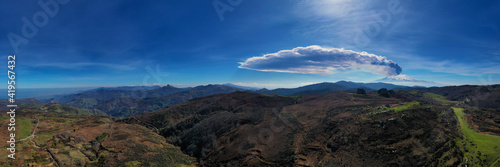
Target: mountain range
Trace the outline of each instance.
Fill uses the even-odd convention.
[[[377,81],[381,82],[406,85],[410,85],[429,86],[445,86],[442,84],[430,81],[427,81],[415,79],[407,75],[403,74],[398,74],[400,75],[396,75],[388,76],[384,78],[377,80]]]
[[[381,83],[358,83],[341,81],[334,83],[320,83],[296,88],[247,90],[226,85],[208,85],[185,88],[177,88],[169,85],[161,87],[132,87],[100,88],[43,100],[31,99],[18,99],[18,112],[16,116],[16,135],[19,160],[15,161],[0,160],[0,166],[19,166],[24,163],[33,166],[463,166],[467,165],[494,166],[500,159],[500,103],[500,85],[475,86],[471,85],[440,87],[412,87]],[[8,122],[10,117],[3,112],[0,116],[0,122]],[[7,141],[6,135],[0,135],[0,139]],[[4,107],[8,100],[0,100]],[[0,133],[7,134],[7,129],[2,129]],[[7,147],[5,142],[0,146]],[[8,108],[0,108],[4,112]]]
[[[308,85],[295,88],[279,88],[270,90],[239,86],[231,84],[212,84],[193,87],[179,88],[170,85],[162,86],[138,86],[116,87],[107,87],[94,89],[74,94],[56,96],[49,99],[42,99],[43,102],[59,102],[74,107],[88,109],[92,109],[110,116],[122,118],[142,114],[184,102],[193,98],[206,96],[223,93],[229,93],[237,91],[244,91],[256,93],[272,95],[295,96],[323,93],[338,92],[356,92],[359,88],[363,89],[367,92],[372,92],[384,88],[391,90],[403,89],[408,90],[415,89],[432,92],[443,95],[448,95],[441,90],[446,90],[454,87],[416,87],[404,86],[381,82],[377,83],[359,83],[347,81],[339,81],[334,83],[326,82]],[[464,93],[459,94],[464,96]]]
[[[288,96],[335,92],[355,92],[359,88],[365,89],[365,91],[370,92],[383,88],[392,89],[409,89],[413,87],[395,85],[384,83],[359,83],[344,81],[340,81],[335,83],[329,83],[327,82],[309,85],[296,88],[280,88],[271,90],[240,86],[232,84],[214,85],[205,85],[193,87],[179,88],[170,85],[164,86],[137,86],[115,87],[107,87],[94,89],[74,94],[56,96],[52,98],[41,100],[45,102],[57,102],[79,108],[92,109],[110,116],[117,117],[127,117],[145,113],[155,110],[167,107],[184,102],[193,98],[223,93],[229,93],[237,91],[244,91],[265,94],[271,94]]]
[[[341,92],[314,94],[295,96],[267,95],[239,91],[228,94],[221,94],[193,99],[175,106],[121,120],[126,123],[143,125],[156,130],[170,142],[178,146],[188,155],[196,157],[201,166],[440,166],[444,165],[455,166],[471,163],[488,165],[499,159],[494,151],[482,151],[478,154],[479,149],[471,149],[476,145],[483,148],[488,146],[473,139],[461,139],[458,120],[450,106],[459,106],[467,108],[468,112],[478,117],[473,124],[480,127],[482,132],[500,135],[499,122],[491,124],[483,123],[493,121],[500,116],[499,110],[479,110],[454,101],[447,101],[443,96],[420,91],[399,89],[389,97],[380,96],[378,92],[363,94]],[[470,154],[465,153],[467,149],[477,150]],[[470,155],[479,157],[490,154],[486,157],[471,159]],[[470,162],[463,162],[468,158]]]

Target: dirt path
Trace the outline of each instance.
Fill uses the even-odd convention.
[[[36,120],[37,118],[37,123],[31,135],[25,138],[19,140],[17,141],[22,141],[35,137],[36,130],[39,124],[39,120],[35,115]]]

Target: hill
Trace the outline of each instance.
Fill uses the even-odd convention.
[[[365,91],[370,92],[384,88],[389,89],[411,89],[415,87],[403,86],[385,83],[380,82],[378,83],[359,83],[347,81],[339,81],[335,83],[326,82],[308,85],[296,88],[280,88],[271,90],[265,89],[261,89],[253,92],[258,93],[265,94],[288,95],[299,95],[316,94],[320,93],[341,92],[355,92],[359,88],[365,89]]]
[[[456,165],[463,164],[463,151],[457,147],[456,140],[460,138],[457,119],[449,105],[424,96],[426,92],[413,92],[401,90],[387,98],[381,96],[374,92],[364,95],[342,92],[295,96],[264,95],[244,92],[237,92],[192,99],[184,103],[167,108],[121,120],[123,122],[143,125],[152,129],[158,129],[160,134],[166,138],[168,142],[177,145],[186,153],[197,158],[200,165],[207,166],[399,166],[419,166]]]
[[[198,86],[186,91],[177,92],[166,96],[154,97],[148,97],[141,99],[135,99],[128,97],[121,97],[115,98],[97,105],[92,108],[98,109],[102,111],[106,111],[106,114],[111,116],[118,117],[127,117],[141,114],[149,112],[155,110],[167,107],[184,102],[188,100],[193,98],[207,96],[217,94],[226,93],[230,93],[241,89],[226,86],[218,85],[207,85],[205,86]]]
[[[415,89],[427,92],[434,93],[448,97],[453,100],[461,101],[467,98],[469,103],[476,103],[482,107],[488,107],[492,108],[500,106],[500,94],[498,90],[498,86],[474,86],[434,87],[429,88],[421,87],[413,87],[403,86],[385,83],[360,83],[345,81],[340,81],[335,83],[330,83],[326,82],[322,83],[308,85],[296,88],[280,88],[271,90],[265,89],[255,90],[255,88],[237,86],[232,84],[216,85],[211,85],[183,88],[178,88],[168,85],[163,87],[155,86],[146,87],[142,86],[114,87],[95,89],[75,94],[60,96],[50,99],[44,100],[44,102],[56,101],[74,107],[92,110],[100,110],[103,114],[122,118],[142,114],[181,103],[193,98],[206,96],[223,93],[229,93],[237,91],[245,91],[271,95],[280,95],[289,96],[304,95],[337,92],[356,92],[358,88],[364,89],[367,93],[384,88],[395,90],[398,89],[411,90]],[[485,96],[496,97],[491,100]]]
[[[209,85],[186,88],[177,88],[169,85],[162,87],[148,87],[143,89],[143,87],[121,87],[101,88],[80,93],[61,96],[45,100],[45,102],[56,101],[74,107],[102,111],[104,115],[107,115],[115,117],[127,117],[144,113],[181,103],[193,98],[223,93],[229,93],[240,90],[242,89],[221,85]]]
[[[116,97],[103,102],[99,101],[90,109],[78,108],[59,103],[54,99],[49,104],[33,99],[19,99],[16,121],[19,153],[19,161],[0,161],[1,166],[15,166],[21,163],[33,166],[41,165],[76,166],[227,166],[460,166],[469,165],[494,166],[500,159],[500,151],[496,141],[500,135],[500,109],[495,106],[499,90],[497,85],[485,86],[464,86],[432,88],[405,87],[395,90],[382,89],[375,91],[366,84],[349,82],[315,84],[293,89],[276,89],[289,95],[271,95],[240,91],[236,88],[222,85],[209,85],[194,87],[164,96],[140,98]],[[106,114],[123,116],[130,115],[136,116],[122,119],[106,116],[95,116]],[[94,103],[91,98],[80,98],[83,104]],[[5,141],[8,133],[5,129],[0,131]],[[0,121],[9,121],[3,111]],[[349,93],[355,88],[368,90]],[[370,86],[385,86],[381,83]],[[31,135],[35,128],[37,133]],[[6,100],[0,102],[7,104]]]
[[[474,106],[485,108],[500,109],[500,85],[487,85],[483,86],[475,85],[464,85],[462,86],[454,86],[438,87],[422,88],[418,88],[418,90],[429,92],[441,95],[446,97],[451,100],[458,101],[463,101],[468,104]]]
[[[319,83],[296,88],[280,88],[272,90],[263,89],[257,90],[251,87],[245,87],[232,84],[214,85],[205,85],[193,87],[181,88],[177,88],[170,85],[164,86],[133,86],[111,87],[106,87],[94,89],[74,94],[58,96],[49,99],[41,100],[46,103],[53,102],[59,102],[73,107],[100,111],[105,115],[122,118],[145,113],[177,104],[181,103],[193,98],[206,96],[223,93],[229,93],[237,91],[245,91],[266,94],[286,95],[289,96],[336,92],[356,92],[359,87],[368,92],[371,92],[383,88],[393,89],[400,88],[410,89],[411,87],[400,86],[391,84],[381,83],[359,83],[343,81],[333,83]]]
[[[115,118],[105,116],[75,115],[67,112],[72,112],[72,107],[64,107],[62,104],[51,104],[49,108],[55,106],[59,112],[27,109],[18,110],[16,114],[16,160],[12,161],[6,158],[0,159],[0,166],[163,166],[167,164],[170,166],[196,166],[195,159],[187,155],[183,154],[179,148],[165,142],[164,138],[156,133],[140,125],[134,125],[115,122]],[[9,131],[5,128],[0,129],[0,139],[8,141]],[[1,114],[0,119],[1,124],[7,124],[10,117]],[[4,148],[8,147],[6,142],[2,142],[0,146]],[[7,157],[6,152],[2,151],[2,155]]]

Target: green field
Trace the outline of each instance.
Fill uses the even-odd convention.
[[[0,116],[0,121],[7,120],[5,119],[10,119],[10,117],[8,116]]]
[[[468,161],[468,164],[472,164],[480,166],[500,166],[500,137],[492,135],[478,133],[473,131],[464,117],[465,113],[463,108],[456,108],[452,107],[459,120],[460,124],[460,130],[463,135],[463,139],[458,140],[457,144],[461,149],[464,153],[464,158],[463,162]]]
[[[425,93],[424,96],[424,98],[432,99],[445,104],[449,104],[453,102],[449,100],[445,97],[444,96],[432,93]]]
[[[381,106],[381,108],[376,110],[372,112],[371,113],[371,114],[375,114],[382,113],[390,111],[399,112],[405,110],[411,109],[417,106],[419,106],[419,102],[417,101],[414,101],[410,102],[404,103],[394,106],[390,107],[390,108],[383,106]]]
[[[33,131],[33,129],[35,125],[31,122],[30,118],[18,118],[20,119],[16,119],[16,125],[21,125],[21,127],[16,126],[16,138],[19,139],[25,138],[31,135]]]

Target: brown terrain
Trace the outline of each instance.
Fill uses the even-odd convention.
[[[4,158],[0,159],[0,166],[116,166],[165,166],[164,164],[170,164],[166,166],[194,166],[194,159],[182,153],[179,148],[165,142],[163,137],[142,126],[114,122],[114,118],[103,116],[74,116],[42,111],[24,111],[17,113],[16,117],[18,126],[16,126],[18,138],[16,144],[16,160],[11,160]],[[26,131],[30,134],[35,127],[37,120],[35,117],[40,121],[34,138],[27,139],[23,141],[19,139],[29,136],[21,134],[20,130]],[[7,141],[7,137],[9,133],[5,127],[0,130],[0,140]],[[2,151],[7,150],[7,142],[1,142]],[[5,125],[9,120],[2,117],[1,122]],[[2,152],[2,156],[7,157],[6,152]],[[27,123],[22,121],[23,119],[27,120]]]
[[[99,111],[65,106],[59,103],[42,104],[26,102],[16,116],[16,140],[27,139],[16,142],[16,160],[0,159],[0,166],[437,166],[462,166],[471,163],[494,164],[500,160],[494,153],[481,158],[482,147],[476,148],[477,141],[466,137],[460,130],[459,121],[452,107],[464,108],[464,119],[476,133],[500,136],[500,112],[496,106],[496,98],[476,100],[482,103],[473,103],[475,97],[491,96],[495,98],[498,91],[497,87],[464,96],[452,91],[482,90],[477,88],[465,88],[446,87],[445,90],[428,90],[438,94],[414,90],[382,90],[369,93],[362,91],[358,93],[329,93],[295,96],[265,95],[238,91],[231,93],[195,98],[183,103],[144,114],[122,119],[106,116],[93,116]],[[7,141],[9,132],[3,127],[0,131],[0,140]],[[1,142],[2,156],[6,157],[7,142]],[[4,126],[10,117],[2,115],[0,120]],[[27,138],[35,128],[36,132],[33,138]]]
[[[365,95],[350,93],[332,93],[298,96],[263,95],[252,93],[238,92],[194,99],[179,105],[123,120],[124,122],[141,124],[154,129],[159,129],[161,135],[167,138],[167,142],[180,146],[184,152],[197,158],[201,166],[402,166],[436,166],[445,164],[456,165],[461,163],[461,151],[455,147],[454,139],[460,135],[457,129],[457,120],[449,106],[437,104],[430,99],[403,91],[394,94],[389,98],[383,97],[375,93]],[[405,104],[412,107],[405,108]]]

